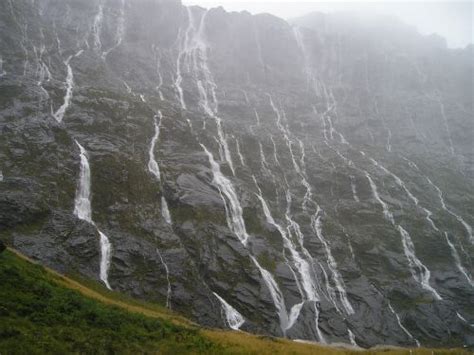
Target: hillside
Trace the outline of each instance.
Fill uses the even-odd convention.
[[[474,300],[474,193],[472,76],[474,63],[473,48],[450,50],[440,38],[420,35],[412,27],[384,18],[368,22],[346,14],[309,14],[290,23],[274,16],[185,6],[177,0],[0,0],[0,95],[0,239],[41,265],[89,284],[92,280],[116,294],[163,306],[202,327],[232,329],[265,336],[369,348],[377,345],[437,348],[473,348]]]
[[[239,332],[204,329],[157,305],[138,302],[107,290],[97,285],[92,289],[82,284],[32,263],[22,256],[10,250],[0,254],[0,349],[1,354],[92,353],[140,353],[185,354],[189,353],[218,354],[346,354],[351,351],[297,343],[275,338],[261,337]],[[435,354],[460,354],[461,350],[436,350]],[[412,354],[431,354],[430,349],[415,349]],[[386,350],[383,354],[403,354],[408,350]],[[375,350],[367,353],[374,354]]]

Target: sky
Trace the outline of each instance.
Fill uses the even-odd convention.
[[[207,8],[222,6],[228,11],[239,11],[246,10],[253,14],[266,12],[285,19],[291,19],[311,12],[318,11],[327,13],[341,11],[353,11],[357,13],[368,15],[395,15],[405,22],[416,27],[420,33],[428,35],[434,33],[446,38],[448,46],[452,48],[462,48],[473,42],[474,32],[473,20],[474,16],[474,0],[459,1],[455,0],[410,1],[393,0],[363,1],[358,0],[332,1],[298,0],[294,1],[288,0],[256,0],[252,1],[220,0],[182,0],[184,5],[197,5]]]

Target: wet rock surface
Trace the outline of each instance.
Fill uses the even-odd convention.
[[[422,36],[404,24],[383,21],[364,23],[343,15],[311,15],[289,23],[272,16],[183,7],[178,1],[4,0],[0,17],[0,239],[53,269],[100,280],[101,246],[98,228],[108,236],[112,248],[108,278],[111,288],[144,299],[159,302],[207,326],[227,327],[226,313],[215,292],[246,320],[241,329],[264,334],[319,341],[352,343],[366,347],[378,344],[442,346],[473,346],[472,326],[474,322],[473,243],[472,80],[473,48],[449,50],[440,38]],[[81,167],[80,151],[74,140],[86,149],[90,168],[92,225],[74,214]],[[149,171],[150,148],[159,112],[162,116],[154,155],[161,173],[159,180]],[[173,223],[168,223],[161,210],[166,200]]]

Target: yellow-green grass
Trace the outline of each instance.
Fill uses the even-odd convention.
[[[159,305],[135,300],[121,294],[107,290],[96,283],[78,278],[73,279],[36,264],[23,255],[10,249],[0,255],[0,274],[4,288],[0,287],[0,354],[21,353],[87,353],[91,351],[95,353],[162,353],[245,354],[350,354],[355,353],[380,354],[462,354],[467,352],[461,349],[425,349],[381,348],[364,351],[337,347],[300,343],[284,339],[255,335],[244,332],[203,328],[181,316]],[[70,312],[70,300],[80,311],[73,314],[77,319],[64,318],[70,313],[62,315],[61,311]],[[51,299],[50,303],[40,299],[43,291]],[[48,311],[33,309],[39,305],[47,305]],[[89,319],[83,320],[92,315],[98,320],[99,326]],[[120,325],[114,323],[118,318]]]

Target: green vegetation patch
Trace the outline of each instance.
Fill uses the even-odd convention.
[[[196,330],[175,325],[168,321],[130,313],[115,306],[107,305],[85,297],[77,292],[58,285],[52,276],[41,266],[35,265],[21,259],[10,251],[0,254],[0,353],[10,354],[67,353],[219,353],[219,346],[208,340]]]

